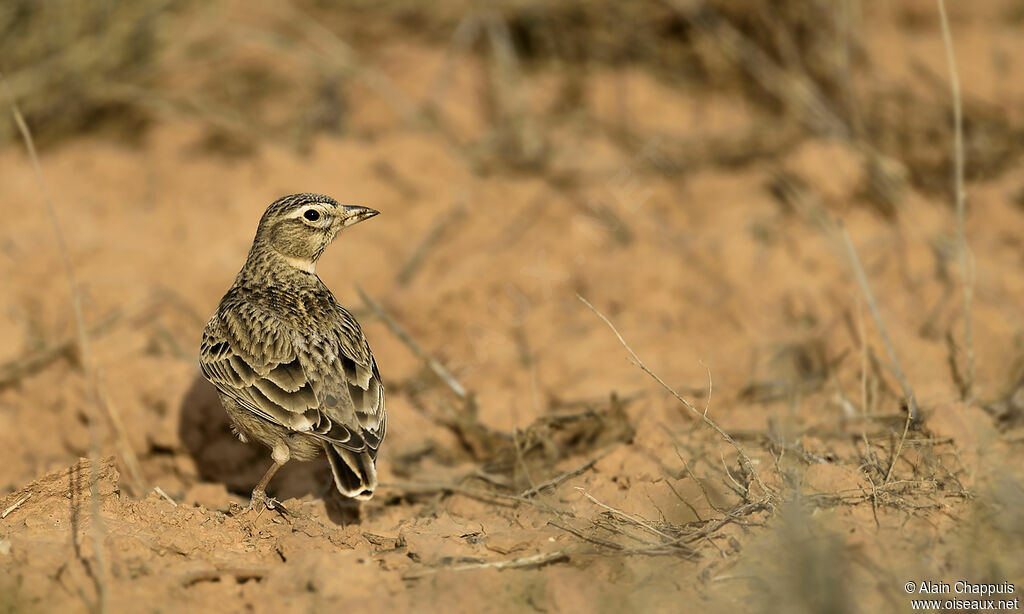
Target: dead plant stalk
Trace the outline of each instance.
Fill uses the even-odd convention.
[[[899,382],[907,403],[907,418],[898,445],[886,474],[885,483],[889,482],[894,468],[899,458],[912,421],[918,420],[920,416],[914,393],[904,373],[888,334],[862,265],[850,238],[844,226],[839,221],[838,226],[838,232],[844,244],[850,264],[861,290],[864,295],[876,324],[881,338],[891,361],[894,374]]]
[[[963,125],[962,108],[959,79],[955,58],[954,48],[944,0],[937,0],[943,39],[949,72],[953,107],[954,139],[954,198],[956,214],[957,247],[963,297],[964,319],[964,341],[967,363],[967,373],[963,392],[964,402],[971,402],[973,395],[975,360],[971,320],[971,307],[973,291],[973,276],[971,272],[969,252],[965,234],[965,220],[966,198],[964,183],[964,174],[965,158],[963,140]]]
[[[99,460],[98,437],[96,432],[102,397],[89,351],[88,336],[82,313],[81,298],[70,257],[51,196],[44,178],[31,132],[3,75],[0,72],[0,79],[7,95],[13,116],[24,142],[31,161],[34,173],[46,207],[70,290],[73,314],[77,332],[80,358],[88,380],[92,383],[93,416],[89,419],[90,459],[90,485],[91,513],[93,518],[91,534],[94,548],[95,569],[91,573],[96,591],[95,611],[102,613],[107,611],[107,588],[105,576],[105,553],[103,547],[103,530],[99,507],[98,470]]]
[[[585,298],[578,294],[577,298],[599,317],[612,331],[640,369],[649,375],[697,417],[714,430],[737,451],[745,467],[750,473],[766,497],[770,499],[775,497],[775,493],[763,482],[749,457],[740,445],[712,419],[707,414],[707,409],[703,412],[697,409],[694,405],[684,398],[649,368],[643,362],[628,344],[611,321]]]
[[[570,558],[567,552],[560,550],[513,559],[473,563],[455,566],[443,566],[434,568],[416,569],[403,574],[403,580],[413,580],[444,571],[469,571],[483,569],[534,569],[558,562],[566,561]]]
[[[4,519],[14,511],[16,510],[28,500],[33,494],[30,492],[5,509],[0,515],[0,519]]]
[[[369,296],[361,287],[357,286],[356,289],[362,300],[384,323],[417,357],[421,359],[436,376],[451,389],[458,398],[465,400],[468,394],[465,388],[441,362],[425,351],[421,347],[401,325],[383,308],[381,304]]]

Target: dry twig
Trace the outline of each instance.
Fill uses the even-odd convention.
[[[403,286],[409,284],[421,266],[429,252],[439,243],[445,232],[457,221],[464,217],[466,210],[464,202],[461,200],[437,218],[434,223],[403,265],[396,276],[396,282]]]
[[[774,498],[775,494],[761,479],[750,458],[737,442],[704,412],[698,409],[678,393],[645,365],[638,356],[627,343],[611,321],[584,298],[577,293],[577,298],[599,317],[611,329],[625,349],[629,352],[638,367],[650,376],[656,381],[696,416],[715,431],[736,450],[742,460],[744,465],[767,497]]]
[[[54,344],[49,344],[0,365],[0,389],[10,386],[20,381],[27,376],[43,369],[60,358],[71,354],[79,345],[77,338],[70,338]],[[92,326],[88,331],[88,336],[96,336],[109,330],[119,321],[121,314],[115,311],[111,313]]]
[[[461,399],[465,400],[468,395],[466,390],[443,364],[425,351],[421,347],[411,336],[377,301],[372,298],[357,285],[356,289],[363,301],[408,348],[425,363],[427,367]]]
[[[419,579],[426,576],[445,571],[467,571],[481,569],[534,569],[554,563],[570,560],[569,554],[560,550],[530,556],[507,560],[473,563],[455,566],[448,566],[424,568],[411,570],[403,574],[403,580]]]
[[[864,271],[848,233],[840,222],[838,228],[839,234],[843,240],[853,271],[868,304],[892,364],[894,373],[901,386],[908,405],[907,416],[903,431],[885,477],[885,484],[891,479],[894,468],[901,454],[904,442],[907,436],[911,423],[920,418],[919,412],[914,394],[905,376],[889,337]]]
[[[912,419],[912,414],[908,411],[907,419],[905,423],[903,432],[900,438],[896,449],[887,471],[883,485],[888,484],[891,478],[895,466],[901,454],[903,446],[907,436]]]
[[[435,117],[424,112],[420,105],[403,92],[393,80],[381,71],[362,61],[355,49],[334,32],[290,2],[268,2],[263,4],[276,12],[302,32],[325,61],[344,74],[350,74],[361,81],[402,119],[408,126],[433,130],[442,137],[442,141],[457,158],[473,162],[473,156],[456,139],[449,129]]]
[[[61,230],[54,205],[44,178],[31,132],[2,73],[0,79],[7,95],[12,113],[29,155],[35,176],[47,210],[71,293],[71,300],[79,347],[79,354],[84,368],[92,384],[94,407],[103,407],[113,423],[115,418],[110,407],[104,405],[88,346],[88,334],[82,313],[81,298],[69,252]],[[95,609],[102,613],[107,611],[107,589],[105,577],[105,552],[103,548],[102,523],[99,511],[98,468],[99,451],[96,430],[97,419],[94,415],[89,421],[91,469],[91,503],[93,520],[92,529],[95,569],[92,574],[97,594]]]
[[[911,420],[918,420],[920,417],[915,397],[903,370],[895,351],[882,318],[862,265],[850,238],[842,223],[838,222],[838,233],[843,242],[850,264],[861,290],[864,295],[892,365],[894,373],[901,387],[907,402],[909,415]]]
[[[153,490],[155,492],[160,496],[172,504],[172,506],[176,507],[178,506],[177,502],[164,491],[160,486],[156,486]]]
[[[598,506],[617,516],[619,516],[659,536],[674,541],[674,537],[659,530],[651,525],[643,519],[603,503],[591,495],[582,488],[578,487],[575,489],[579,491],[592,502]]]
[[[548,488],[555,488],[567,480],[577,476],[588,470],[616,448],[611,448],[602,452],[581,465],[571,470],[562,473],[538,485],[532,487],[519,494],[523,498],[529,498]]]
[[[758,85],[788,107],[793,114],[810,129],[816,132],[846,137],[849,133],[848,127],[831,108],[826,97],[810,77],[804,73],[783,68],[767,53],[730,22],[719,15],[704,0],[665,0],[665,4],[697,31],[709,38],[727,58],[745,70]]]
[[[964,185],[964,157],[962,107],[958,72],[956,66],[952,37],[946,12],[944,0],[937,0],[943,39],[950,76],[950,84],[953,101],[954,147],[954,195],[956,215],[957,244],[963,296],[964,316],[964,340],[967,358],[967,371],[964,389],[964,401],[971,402],[973,395],[975,361],[971,323],[971,308],[973,289],[973,277],[969,263],[969,253],[965,233],[965,219],[966,197]]]
[[[4,519],[10,514],[17,509],[27,501],[33,494],[30,492],[8,507],[0,514],[0,519]]]

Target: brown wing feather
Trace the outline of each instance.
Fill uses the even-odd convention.
[[[373,356],[358,324],[349,312],[337,305],[335,320],[330,327],[333,333],[310,345],[309,350],[312,356],[310,368],[316,371],[320,387],[318,394],[321,414],[325,419],[315,430],[331,439],[335,439],[334,430],[339,427],[354,431],[353,435],[365,443],[360,450],[350,446],[344,446],[354,451],[365,451],[375,458],[386,427],[386,417],[383,386]]]
[[[335,321],[317,321],[315,332],[300,333],[250,301],[234,300],[229,292],[205,329],[201,347],[200,364],[203,373],[220,391],[260,417],[291,430],[305,432],[354,452],[367,452],[374,458],[386,429],[383,386],[373,357],[358,325],[351,315],[339,306]]]

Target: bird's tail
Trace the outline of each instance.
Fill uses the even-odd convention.
[[[375,467],[375,460],[370,451],[356,452],[325,442],[324,446],[327,457],[330,463],[337,489],[344,495],[351,498],[362,500],[367,500],[371,499],[377,486],[377,475]]]

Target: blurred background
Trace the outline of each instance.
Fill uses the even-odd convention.
[[[684,598],[710,611],[868,612],[908,610],[907,581],[1022,582],[1021,468],[1024,427],[1024,139],[1024,11],[1017,1],[950,2],[948,19],[960,84],[967,204],[962,252],[955,208],[954,102],[938,4],[933,1],[580,0],[257,2],[6,0],[0,4],[0,212],[0,508],[11,511],[0,523],[0,610],[129,609],[139,596],[173,594],[181,608],[325,609],[341,598],[418,611],[676,611]],[[383,213],[341,236],[320,261],[319,276],[362,321],[388,389],[389,434],[379,464],[385,487],[360,512],[323,496],[327,465],[292,463],[269,488],[300,515],[241,516],[236,509],[270,462],[265,450],[237,442],[195,362],[202,328],[244,260],[261,212],[273,199],[294,192],[321,192]],[[648,368],[697,407],[692,411],[636,366],[614,332],[577,295],[607,317]],[[72,263],[90,351],[80,351],[62,248]],[[41,187],[12,113],[15,102],[36,142],[45,188]],[[856,280],[844,232],[871,287],[874,306]],[[730,445],[699,416],[705,412],[737,442]],[[908,421],[911,388],[921,417]],[[63,248],[47,211],[51,196]],[[101,503],[92,513],[75,506],[87,499]]]

